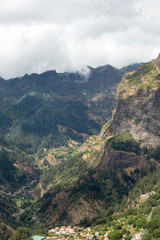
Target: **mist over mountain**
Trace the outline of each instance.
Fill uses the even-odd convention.
[[[67,0],[20,0],[6,0],[0,2],[0,153],[0,240],[113,240],[145,240],[160,239],[160,82],[160,52],[159,48],[160,36],[159,31],[160,27],[159,14],[160,1],[156,0]]]
[[[135,64],[119,69],[107,65],[96,68],[89,67],[90,72],[87,76],[77,73],[58,73],[54,71],[48,71],[41,74],[33,74],[8,80],[0,79],[0,96],[1,106],[0,110],[1,154],[1,168],[0,175],[1,187],[0,192],[1,198],[9,196],[13,210],[7,208],[9,201],[0,208],[2,219],[1,224],[7,228],[8,236],[19,226],[26,226],[34,232],[42,222],[44,229],[63,224],[77,225],[77,224],[89,226],[95,222],[105,222],[103,215],[110,219],[114,211],[128,194],[132,194],[137,185],[145,176],[153,179],[159,166],[159,106],[159,56],[157,59],[145,64]],[[150,183],[148,188],[154,184]]]
[[[149,63],[139,66],[136,71],[125,74],[118,86],[117,95],[117,104],[112,120],[104,125],[99,135],[95,135],[88,138],[80,148],[78,148],[72,157],[68,157],[65,162],[50,168],[46,175],[42,175],[40,181],[42,184],[40,190],[43,196],[38,202],[38,206],[40,206],[39,217],[46,220],[46,225],[63,224],[71,224],[75,225],[81,223],[91,224],[93,219],[103,218],[104,211],[109,215],[108,211],[122,201],[123,197],[128,195],[131,189],[134,187],[135,183],[145,176],[159,168],[159,163],[160,159],[159,154],[159,104],[159,77],[160,73],[159,62],[159,57]],[[110,221],[103,219],[104,222]]]
[[[96,68],[90,67],[90,71],[87,77],[78,73],[58,73],[55,71],[50,71],[39,74],[26,75],[20,78],[11,79],[6,81],[0,78],[0,100],[1,104],[0,111],[0,119],[1,123],[0,128],[1,135],[3,135],[7,141],[11,141],[19,148],[31,154],[35,153],[39,148],[66,145],[70,138],[79,142],[83,141],[90,135],[97,133],[106,121],[111,118],[112,111],[115,107],[115,100],[116,88],[125,70],[119,70],[109,65]]]

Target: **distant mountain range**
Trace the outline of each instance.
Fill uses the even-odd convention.
[[[17,210],[11,211],[4,206],[0,207],[0,213],[3,219],[2,223],[13,227],[9,219],[13,218],[16,226],[22,223],[28,225],[35,223],[32,219],[37,219],[49,225],[53,223],[76,223],[83,222],[87,216],[91,219],[103,208],[107,209],[113,203],[119,201],[134,183],[138,179],[143,175],[140,166],[144,165],[147,173],[150,168],[150,164],[146,163],[144,157],[141,156],[141,151],[136,138],[132,136],[130,129],[126,129],[127,133],[114,139],[124,139],[129,142],[131,149],[125,151],[125,149],[120,149],[120,153],[115,152],[113,146],[108,148],[106,144],[107,138],[121,133],[121,131],[114,132],[114,128],[117,129],[114,116],[111,126],[109,121],[116,106],[116,93],[117,87],[124,73],[135,70],[140,64],[134,64],[121,69],[117,69],[109,65],[103,66],[96,68],[89,67],[89,74],[85,76],[79,73],[58,73],[55,71],[50,71],[40,74],[33,74],[8,80],[0,79],[0,150],[1,154],[0,159],[0,182],[1,184],[0,195],[3,199],[3,192],[10,193],[10,202],[12,202],[15,210],[18,205]],[[140,169],[139,175],[131,177],[123,170],[123,175],[125,184],[119,180],[116,169],[131,167],[130,163],[134,169]],[[34,198],[43,197],[35,203]],[[79,145],[86,141],[81,147]],[[132,164],[128,158],[132,159]],[[118,101],[117,110],[119,105],[119,99]],[[127,100],[127,104],[131,103]],[[101,131],[101,135],[97,134]],[[34,209],[32,204],[34,201]],[[113,132],[107,132],[113,130]]]
[[[35,153],[39,148],[63,145],[67,145],[68,139],[70,138],[79,141],[83,141],[90,135],[97,133],[106,121],[106,120],[111,118],[112,111],[115,107],[115,100],[116,88],[122,77],[123,73],[136,68],[137,64],[120,69],[120,70],[108,65],[95,68],[89,67],[90,71],[87,77],[78,73],[58,73],[55,71],[50,71],[39,74],[26,75],[20,78],[11,79],[6,81],[0,78],[0,123],[0,133],[5,139],[14,143],[19,148],[30,154]]]

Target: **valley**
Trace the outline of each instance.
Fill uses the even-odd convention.
[[[105,121],[111,117],[113,108],[115,107],[116,88],[123,74],[124,69],[120,70],[116,69],[109,65],[93,69],[95,68],[90,67],[90,74],[86,76],[76,73],[58,73],[55,71],[49,71],[39,75],[38,74],[26,75],[22,77],[8,80],[0,79],[0,131],[1,135],[0,142],[0,149],[1,153],[0,160],[0,197],[3,203],[4,198],[8,198],[13,206],[12,210],[0,203],[0,212],[3,220],[2,225],[7,226],[8,231],[2,231],[1,239],[8,239],[6,235],[12,233],[17,226],[21,226],[22,222],[27,226],[32,217],[36,219],[36,213],[31,213],[31,217],[24,219],[25,211],[31,211],[31,206],[35,204],[36,199],[44,194],[48,190],[39,180],[45,176],[49,168],[58,164],[62,165],[65,160],[68,168],[67,160],[73,157],[79,146],[91,135],[98,132]],[[125,71],[129,68],[134,68],[134,65],[126,67]]]
[[[6,0],[0,2],[0,240],[160,240],[160,46],[160,28],[159,13],[160,1],[156,0],[84,0]]]
[[[0,129],[2,137],[1,144],[1,150],[9,164],[10,178],[5,173],[6,167],[2,157],[1,181],[0,201],[7,197],[13,206],[12,210],[2,205],[0,211],[3,221],[1,221],[2,228],[6,227],[7,231],[1,231],[1,239],[17,240],[16,234],[43,235],[47,236],[49,229],[62,226],[79,226],[84,228],[91,227],[92,231],[88,235],[81,232],[75,236],[69,238],[102,239],[137,239],[143,235],[143,239],[150,239],[159,235],[159,217],[156,213],[159,208],[159,168],[160,164],[159,145],[159,80],[160,70],[159,65],[160,57],[146,64],[132,66],[119,70],[107,65],[96,69],[90,68],[90,74],[86,77],[79,74],[59,74],[54,71],[44,73],[39,76],[37,74],[27,75],[19,79],[8,80],[7,86],[11,99],[5,100],[5,80],[2,79],[3,93],[1,113],[2,123]],[[52,234],[54,238],[62,239],[67,237]],[[11,90],[9,86],[18,86]],[[133,72],[128,73],[127,68]],[[43,85],[43,91],[39,88]]]

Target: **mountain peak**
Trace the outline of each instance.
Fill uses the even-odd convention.
[[[112,128],[116,134],[125,131],[130,131],[134,138],[139,142],[146,146],[154,146],[152,147],[160,146],[160,139],[159,134],[160,126],[159,122],[160,114],[160,108],[158,104],[159,100],[160,92],[160,87],[159,83],[160,75],[160,54],[157,59],[145,64],[141,65],[137,70],[130,73],[125,74],[122,79],[119,85],[118,89],[117,108],[113,118],[112,124]]]

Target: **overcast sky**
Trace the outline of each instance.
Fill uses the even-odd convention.
[[[17,76],[21,76],[27,73],[37,72],[40,73],[47,70],[54,69],[59,72],[68,71],[85,71],[85,66],[89,65],[95,67],[101,65],[110,64],[116,67],[121,67],[128,64],[138,62],[145,62],[157,57],[160,50],[160,13],[159,15],[160,4],[160,0],[0,0],[0,75],[5,78],[9,78]]]

